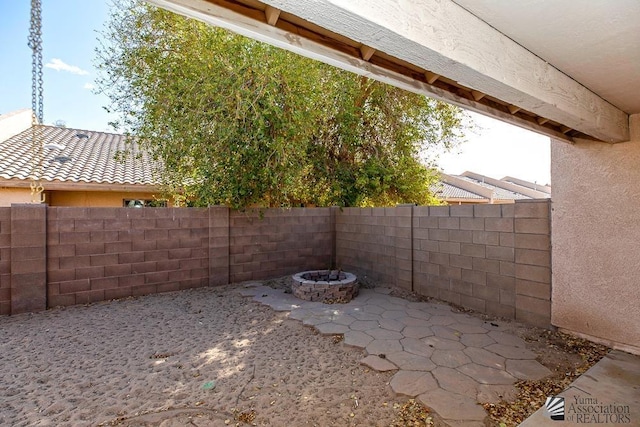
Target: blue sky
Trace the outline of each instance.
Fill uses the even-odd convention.
[[[68,127],[100,131],[112,131],[107,122],[114,119],[102,109],[109,103],[106,97],[93,93],[92,88],[97,75],[94,65],[98,34],[108,17],[108,2],[104,0],[42,0],[43,4],[44,121],[46,125],[62,119]],[[469,134],[466,142],[455,152],[441,155],[439,164],[446,173],[455,174],[468,170],[496,178],[508,175],[543,184],[550,183],[549,138],[479,115],[471,114],[479,129],[478,134]],[[25,0],[0,0],[0,114],[31,106],[31,51],[27,46],[30,1]]]
[[[57,120],[64,120],[69,127],[103,131],[110,130],[108,123],[111,119],[102,108],[109,103],[105,96],[93,94],[91,89],[97,76],[93,65],[97,43],[97,31],[101,30],[108,15],[108,6],[105,0],[43,0],[43,49],[44,77],[44,123],[51,124]],[[5,113],[19,109],[31,107],[31,51],[27,45],[29,25],[30,2],[26,0],[0,0],[0,113]]]

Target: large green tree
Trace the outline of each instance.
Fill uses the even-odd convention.
[[[438,174],[420,159],[425,152],[438,146],[451,147],[461,138],[463,114],[456,107],[374,81],[143,3],[120,0],[114,3],[102,46],[98,50],[98,65],[102,71],[97,86],[112,100],[108,110],[119,113],[120,119],[113,125],[138,139],[138,143],[164,165],[160,175],[168,194],[189,200],[196,205],[224,204],[236,208],[251,206],[291,206],[299,204],[354,206],[386,206],[401,203],[436,203],[429,189]]]

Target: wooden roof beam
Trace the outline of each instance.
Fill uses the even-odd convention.
[[[508,109],[511,114],[515,114],[521,110],[521,108],[513,105],[508,105]]]
[[[440,75],[433,73],[429,71],[425,71],[424,74],[426,79],[429,84],[432,84],[436,82],[440,77]]]
[[[364,45],[363,44],[360,48],[361,53],[363,61],[369,61],[375,52],[375,49],[372,48]]]
[[[420,67],[458,82],[466,86],[555,122],[560,123],[603,141],[618,142],[629,140],[629,118],[627,114],[613,106],[582,85],[575,81],[452,1],[428,2],[403,2],[402,8],[384,0],[263,0],[267,3],[315,24]]]
[[[471,90],[471,94],[475,101],[480,101],[483,97],[484,99],[485,94],[481,92],[475,90]]]
[[[279,18],[281,11],[268,5],[267,5],[265,9],[265,15],[267,23],[272,26],[275,26]]]
[[[326,43],[327,35],[335,34],[354,42],[355,51],[363,45],[423,70],[428,83],[430,75],[442,77],[490,97],[603,141],[618,142],[629,140],[629,116],[619,110],[450,0],[427,2],[404,3],[402,8],[383,0],[268,0],[260,1],[196,0],[146,0],[160,6],[338,67],[418,93],[424,94],[559,139],[572,140],[570,136],[548,126],[542,126],[529,117],[508,113],[485,102],[486,97],[479,100],[468,99],[456,93],[366,61]],[[327,33],[313,40],[302,37],[293,28],[292,33],[266,24],[262,11],[255,17],[256,5],[266,4],[288,16],[294,16],[319,27]]]

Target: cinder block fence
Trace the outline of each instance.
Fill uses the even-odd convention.
[[[200,208],[78,208],[19,205],[0,209],[0,314],[14,314],[70,305],[191,288],[270,278],[310,269],[322,269],[334,266],[386,283],[480,311],[546,327],[550,324],[551,255],[549,201],[528,201],[509,205],[478,205],[435,207],[400,206],[395,208],[302,208],[239,212],[222,207]]]
[[[550,202],[535,200],[503,205],[469,205],[422,207],[402,206],[395,208],[346,209],[336,217],[337,245],[337,258],[340,266],[421,294],[493,315],[517,319],[526,323],[546,327],[550,326],[551,277]]]

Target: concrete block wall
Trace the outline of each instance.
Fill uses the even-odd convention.
[[[398,207],[396,208],[344,208],[336,214],[336,267],[362,276],[366,276],[377,282],[390,284],[410,290],[412,281],[411,274],[411,221],[412,207]]]
[[[507,205],[472,205],[370,209],[346,209],[336,218],[337,258],[338,264],[381,281],[485,313],[519,320],[547,328],[550,324],[551,271],[549,267],[551,258],[549,201],[525,201]]]
[[[6,315],[11,314],[11,239],[11,208],[7,207],[0,207],[0,315]]]
[[[10,218],[11,238],[10,263],[10,280],[11,314],[15,314],[45,310],[47,306],[47,298],[46,279],[47,275],[46,228],[47,209],[45,205],[18,204],[12,206]]]
[[[526,323],[543,326],[551,324],[551,299],[552,291],[551,252],[551,220],[550,203],[527,201],[515,204],[515,238],[514,242],[515,252],[516,302],[516,319]]]
[[[269,209],[261,211],[235,212],[223,207],[199,208],[81,208],[20,205],[0,209],[0,314],[8,314],[188,288],[276,277],[304,270],[337,267],[375,280],[491,314],[513,318],[544,327],[550,325],[551,263],[549,201],[528,201],[509,205],[479,205],[433,207],[355,208]]]
[[[515,318],[515,273],[513,239],[514,241],[514,205],[460,205],[456,206],[419,207],[414,210],[414,254],[417,259],[414,272],[414,287],[418,293],[450,302],[485,313],[511,318]]]
[[[277,277],[296,272],[312,269],[325,269],[331,267],[334,242],[333,223],[335,215],[335,208],[295,208],[287,209],[250,210],[245,212],[231,211],[229,218],[229,279],[230,283]]]
[[[230,213],[228,208],[220,206],[209,208],[209,286],[225,285],[229,283],[230,260],[229,249],[229,236],[230,232],[229,227],[229,219]]]
[[[149,208],[139,209],[117,208],[85,208],[49,207],[47,226],[48,307],[71,305],[204,286],[209,285],[209,209]]]

